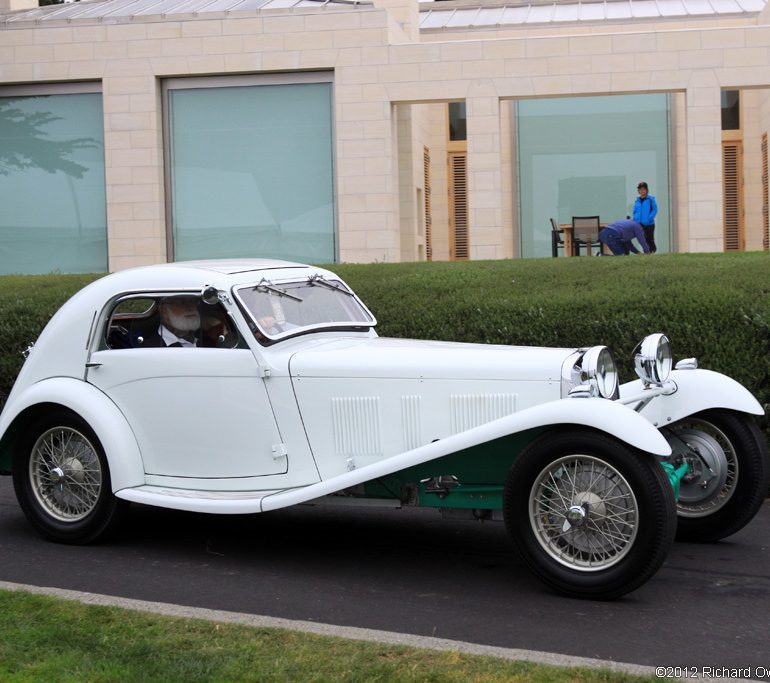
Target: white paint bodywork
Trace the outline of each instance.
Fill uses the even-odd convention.
[[[514,415],[510,415],[450,437],[364,466],[309,486],[290,489],[244,492],[238,495],[225,496],[218,492],[172,490],[161,487],[142,487],[118,492],[118,496],[132,501],[186,510],[214,513],[241,514],[273,510],[317,499],[343,489],[489,441],[528,429],[551,425],[578,425],[594,428],[612,435],[639,449],[658,455],[667,455],[671,452],[667,441],[639,415],[616,403],[600,399],[563,399],[534,407]]]
[[[117,490],[144,484],[145,474],[140,450],[131,428],[114,404],[100,392],[90,385],[80,380],[64,377],[54,377],[33,384],[22,391],[14,393],[14,401],[9,412],[4,409],[0,423],[0,428],[4,434],[13,417],[30,407],[45,403],[57,403],[66,406],[81,416],[93,429],[103,446],[109,462],[113,489]]]
[[[336,477],[354,467],[359,468],[538,405],[559,400],[561,396],[561,367],[574,349],[545,349],[398,339],[375,338],[336,340],[292,355],[289,365],[297,401],[309,440],[316,454],[326,454],[316,458],[322,479]]]
[[[42,404],[60,404],[77,413],[91,425],[106,451],[116,495],[127,500],[186,510],[222,513],[259,512],[307,501],[524,430],[570,424],[599,430],[656,457],[670,454],[669,446],[657,428],[712,406],[760,414],[762,409],[744,388],[729,378],[702,370],[674,372],[671,394],[656,396],[635,413],[632,406],[600,399],[564,398],[564,371],[575,359],[577,349],[514,347],[380,338],[371,330],[321,330],[263,345],[254,337],[233,293],[234,288],[266,278],[276,282],[302,278],[314,273],[336,278],[331,272],[298,264],[251,260],[170,264],[124,271],[95,281],[67,302],[44,329],[22,370],[0,418],[0,439],[24,412]],[[199,293],[206,285],[218,288],[222,304],[248,346],[243,348],[107,349],[100,343],[113,302],[127,294]],[[640,382],[622,385],[623,397],[644,391]]]
[[[105,350],[92,354],[90,361],[101,365],[89,371],[89,381],[112,399],[132,426],[143,449],[145,471],[150,476],[172,476],[202,478],[257,477],[286,473],[287,457],[273,457],[271,448],[281,440],[266,391],[264,379],[260,377],[253,355],[249,350],[186,349],[147,348],[149,349]]]
[[[640,413],[656,427],[663,427],[695,413],[714,408],[724,408],[756,415],[763,415],[764,411],[761,405],[747,389],[731,378],[719,373],[703,369],[673,370],[669,380],[671,394],[650,401],[640,409]],[[625,397],[644,395],[646,391],[640,379],[621,385],[621,400]]]

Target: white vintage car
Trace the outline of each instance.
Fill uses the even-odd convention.
[[[639,587],[661,566],[675,536],[713,541],[733,533],[752,519],[766,494],[770,472],[766,443],[752,416],[764,411],[747,390],[726,376],[698,368],[693,358],[672,366],[668,340],[661,334],[646,336],[634,355],[638,379],[618,387],[614,358],[608,348],[532,348],[381,338],[375,334],[375,317],[339,277],[325,269],[269,260],[178,262],[123,271],[101,278],[73,296],[53,317],[32,348],[0,417],[0,470],[12,474],[18,501],[32,525],[47,538],[66,543],[91,543],[112,532],[130,502],[205,513],[259,513],[302,503],[431,507],[480,519],[502,519],[524,561],[548,586],[575,597],[614,598]]]

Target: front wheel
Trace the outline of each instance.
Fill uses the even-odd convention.
[[[506,480],[504,496],[504,515],[507,528],[524,561],[538,578],[557,591],[573,597],[601,599],[614,599],[634,590],[650,578],[664,562],[674,538],[676,519],[673,491],[656,459],[603,434],[584,430],[566,430],[547,434],[530,444],[514,462]]]
[[[687,418],[662,431],[672,448],[674,463],[685,462],[690,465],[690,470],[681,481],[677,512],[679,517],[677,539],[701,542],[713,542],[735,533],[753,519],[767,494],[770,483],[770,461],[764,437],[751,416],[724,410],[709,410]]]
[[[83,544],[102,539],[114,530],[128,504],[112,495],[108,464],[101,444],[90,426],[78,416],[62,409],[40,417],[31,427],[14,455],[13,478],[16,495],[23,512],[36,530],[49,539],[66,543]]]

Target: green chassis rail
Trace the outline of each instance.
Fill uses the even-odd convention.
[[[518,454],[540,430],[531,430],[470,448],[427,463],[406,469],[364,485],[364,497],[377,498],[400,499],[403,504],[424,507],[478,510],[503,510],[504,482],[510,467],[512,454]],[[685,463],[677,466],[665,461],[659,461],[666,473],[677,500],[682,479],[689,471],[689,465]]]
[[[436,489],[435,485],[431,488],[433,482],[421,481],[418,485],[419,506],[443,508],[502,510],[503,493],[504,487],[499,485],[458,485],[452,488]],[[681,480],[689,472],[690,466],[685,463],[677,467],[667,462],[661,462],[674,492],[675,497],[678,501]]]

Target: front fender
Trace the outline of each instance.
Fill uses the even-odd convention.
[[[639,412],[656,427],[662,427],[691,415],[705,410],[717,408],[728,409],[756,415],[764,415],[763,408],[750,392],[738,382],[723,374],[703,369],[673,371],[670,377],[675,386],[675,392],[658,396],[649,401]],[[644,393],[643,383],[638,380],[621,385],[621,398]]]
[[[261,509],[267,511],[305,502],[457,452],[510,435],[532,429],[560,425],[575,425],[593,428],[613,436],[640,450],[659,456],[671,455],[671,448],[659,431],[631,408],[605,399],[593,398],[567,398],[535,406],[400,454],[306,487],[269,494],[262,500]]]
[[[5,406],[0,420],[0,461],[7,463],[10,470],[10,451],[15,434],[27,411],[43,404],[58,404],[76,413],[90,425],[103,446],[109,465],[113,491],[145,484],[144,469],[140,451],[134,434],[122,413],[103,393],[88,383],[73,378],[59,377],[38,382],[28,387]]]

